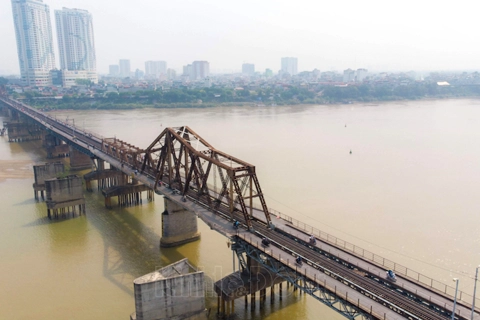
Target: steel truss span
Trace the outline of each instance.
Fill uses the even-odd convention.
[[[150,145],[147,149],[142,152],[142,162],[141,171],[155,177],[155,185],[164,181],[173,189],[180,190],[183,196],[189,195],[199,199],[203,199],[210,209],[217,211],[221,206],[229,208],[230,214],[240,209],[245,224],[248,228],[252,227],[253,208],[255,207],[255,200],[259,202],[268,224],[271,223],[270,215],[255,170],[255,166],[216,149],[187,126],[175,128],[166,128]]]

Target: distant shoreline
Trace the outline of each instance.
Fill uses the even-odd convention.
[[[48,100],[22,99],[31,106],[45,111],[56,110],[124,110],[147,109],[198,109],[218,107],[278,107],[313,106],[317,105],[322,106],[337,106],[360,105],[367,105],[376,106],[387,103],[421,101],[426,101],[464,99],[476,99],[480,100],[480,96],[472,95],[473,96],[449,97],[425,97],[413,99],[392,99],[365,101],[353,100],[349,101],[327,102],[295,102],[289,101],[289,103],[264,103],[241,102],[199,103],[172,103],[152,104],[131,102],[127,103],[104,103],[106,102],[97,103],[98,100],[69,101],[68,103],[61,103],[61,100]]]

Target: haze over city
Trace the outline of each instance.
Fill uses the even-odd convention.
[[[119,59],[130,59],[132,70],[143,69],[146,60],[163,60],[168,62],[169,67],[177,70],[194,60],[209,60],[212,73],[238,72],[244,62],[254,63],[258,71],[269,68],[276,72],[280,69],[280,57],[291,56],[298,57],[298,71],[318,69],[324,71],[363,68],[373,71],[442,70],[474,70],[480,68],[480,45],[476,40],[476,12],[468,9],[472,2],[459,1],[453,6],[448,2],[419,1],[407,1],[395,3],[380,1],[344,1],[333,3],[317,3],[305,0],[284,2],[268,0],[259,2],[250,0],[234,3],[215,0],[163,2],[148,0],[139,3],[121,0],[114,3],[90,0],[81,1],[49,0],[43,2],[49,5],[52,20],[54,10],[64,7],[88,10],[93,15],[97,64],[99,74],[108,73],[108,65],[117,63]],[[11,5],[10,1],[1,1],[0,6],[0,37],[2,44],[0,58],[0,75],[20,74]],[[58,49],[55,45],[55,53],[58,58]]]

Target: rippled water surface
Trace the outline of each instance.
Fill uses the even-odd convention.
[[[59,119],[75,119],[76,126],[110,137],[116,137],[144,148],[166,127],[188,125],[216,148],[254,164],[269,206],[343,239],[449,284],[452,277],[460,277],[460,289],[471,294],[473,290],[472,276],[480,258],[480,100],[444,100],[368,105],[270,107],[240,107],[196,109],[109,111],[52,111]],[[100,192],[86,193],[87,216],[53,221],[47,220],[45,203],[34,201],[32,163],[45,161],[45,152],[37,142],[11,143],[4,136],[0,140],[0,258],[0,319],[127,319],[134,310],[133,279],[185,257],[204,270],[209,278],[218,279],[232,271],[232,253],[227,247],[227,239],[200,223],[201,241],[170,249],[160,249],[162,198],[157,196],[154,203],[145,202],[142,206],[107,210]],[[239,319],[282,319],[286,317],[302,319],[344,319],[314,299],[291,293],[286,298],[253,313],[244,309],[243,299],[236,302],[236,314]],[[215,309],[216,297],[207,300],[208,308]]]

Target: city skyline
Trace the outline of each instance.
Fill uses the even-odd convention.
[[[480,53],[480,45],[474,42],[476,29],[474,12],[462,10],[464,1],[453,7],[439,4],[430,7],[429,2],[421,3],[407,1],[393,12],[384,2],[369,0],[361,3],[350,1],[340,4],[313,4],[302,0],[293,4],[275,2],[268,0],[258,3],[249,0],[238,8],[216,0],[208,0],[192,3],[167,3],[162,5],[152,0],[143,1],[141,6],[121,0],[113,7],[106,3],[91,0],[79,1],[49,0],[42,3],[50,6],[51,11],[66,7],[78,7],[89,11],[95,17],[95,32],[97,55],[97,71],[102,74],[107,74],[109,65],[123,58],[131,60],[131,70],[144,69],[144,62],[152,60],[162,60],[167,62],[170,68],[178,71],[189,61],[202,60],[211,62],[211,73],[241,71],[242,62],[248,61],[255,64],[256,70],[261,72],[268,68],[277,73],[280,69],[280,57],[298,57],[298,72],[317,68],[323,71],[365,68],[374,71],[443,70],[471,70],[480,69],[480,61],[476,58]],[[20,74],[15,41],[11,3],[4,1],[0,5],[0,37],[5,45],[0,61],[0,74]],[[162,19],[158,19],[158,12],[164,12]],[[58,49],[55,45],[55,52],[58,57]]]

